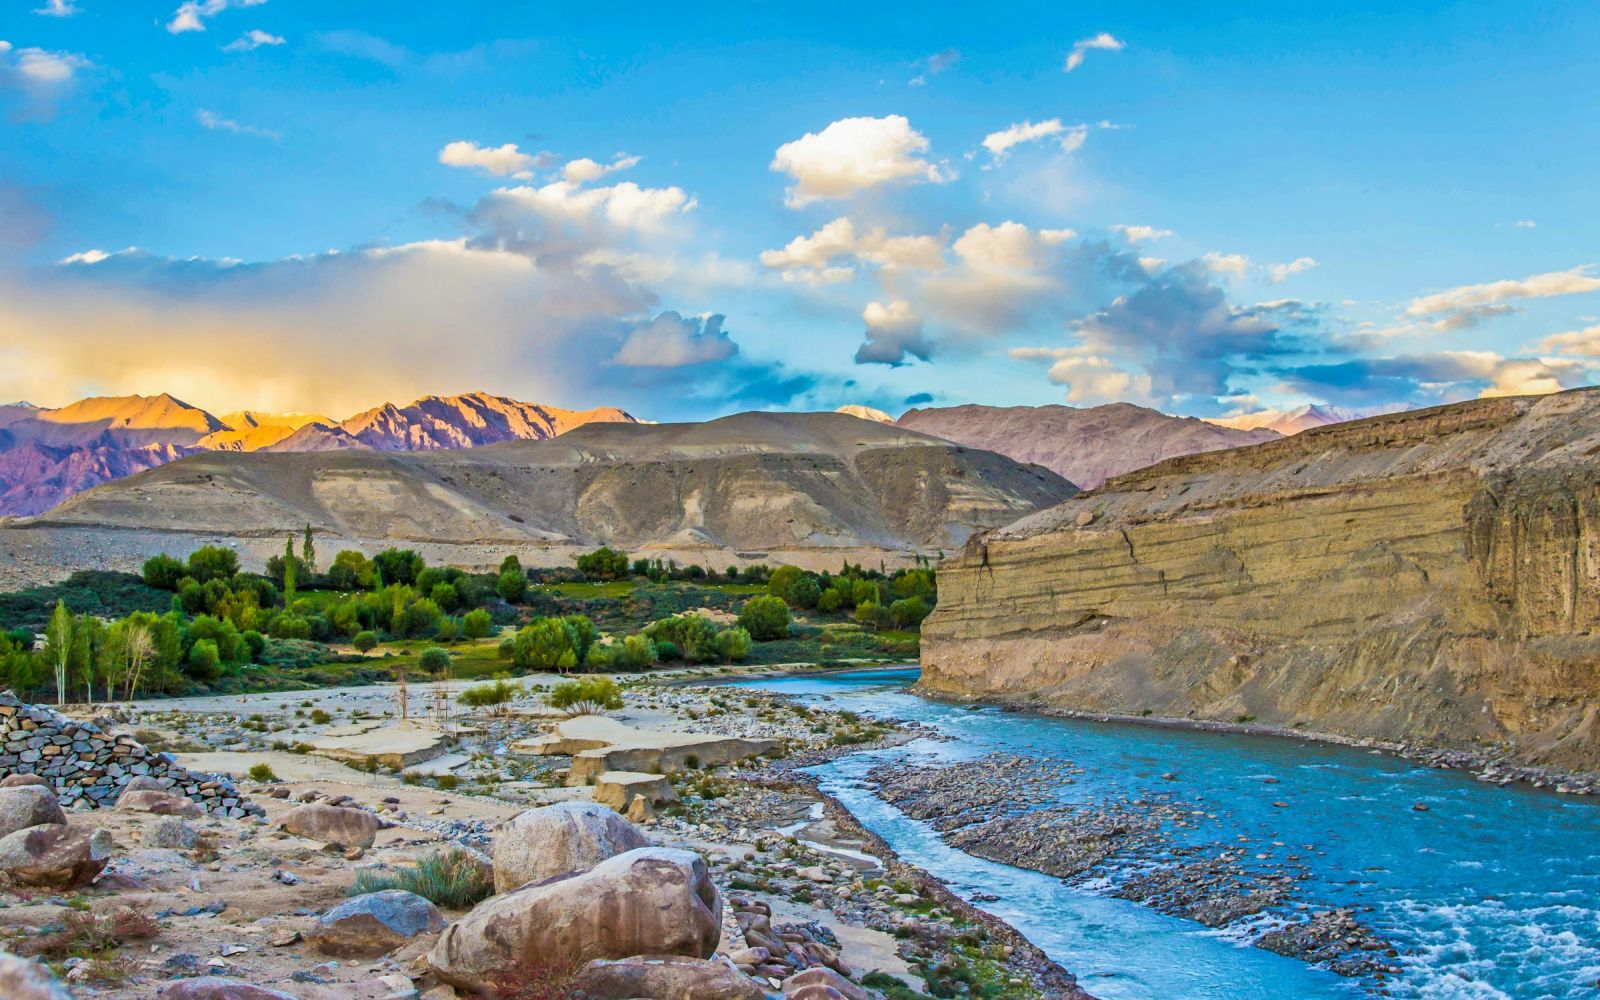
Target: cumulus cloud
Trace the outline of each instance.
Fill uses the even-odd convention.
[[[530,179],[533,175],[532,171],[540,164],[535,156],[524,153],[514,144],[508,143],[498,147],[485,147],[467,140],[457,140],[448,143],[439,151],[438,162],[448,166],[475,169],[494,176]]]
[[[1532,229],[1537,227],[1536,221],[1529,219],[1522,219],[1513,223],[1514,228]]]
[[[199,109],[196,114],[196,120],[200,125],[208,130],[276,139],[283,138],[279,132],[248,125],[226,118],[206,109]]]
[[[1105,31],[1083,39],[1075,43],[1065,61],[1063,68],[1063,72],[1072,72],[1082,65],[1087,52],[1091,50],[1120,51],[1125,47],[1125,43]]]
[[[862,317],[865,324],[865,338],[855,355],[856,364],[882,364],[893,366],[908,364],[908,355],[927,362],[932,356],[932,346],[924,339],[922,319],[915,315],[910,304],[903,300],[895,299],[886,304],[876,301],[869,302],[863,311]]]
[[[72,16],[82,11],[75,4],[74,0],[46,0],[45,5],[34,10],[34,13],[42,16],[63,17]]]
[[[982,144],[996,163],[1003,161],[1013,147],[1047,138],[1054,138],[1062,151],[1070,153],[1081,147],[1087,137],[1088,129],[1085,125],[1065,126],[1057,117],[1039,122],[1024,121],[1014,124],[1003,130],[990,133],[982,140]]]
[[[629,169],[638,164],[642,158],[635,156],[619,155],[609,164],[602,164],[592,159],[582,158],[568,162],[563,169],[564,180],[577,184],[587,183],[601,178],[611,173]]]
[[[1437,293],[1413,299],[1404,311],[1407,316],[1425,319],[1434,316],[1433,325],[1439,329],[1456,329],[1473,324],[1488,316],[1501,315],[1513,310],[1504,303],[1513,300],[1541,298],[1600,291],[1600,277],[1593,276],[1594,265],[1581,265],[1567,270],[1540,274],[1521,279],[1509,279],[1461,286]]]
[[[1130,244],[1136,244],[1166,238],[1173,235],[1173,231],[1145,225],[1135,225],[1115,224],[1110,227],[1113,231],[1120,233]]]
[[[1214,272],[1236,280],[1242,279],[1248,271],[1250,264],[1249,258],[1245,255],[1236,253],[1228,254],[1212,251],[1203,255],[1202,259],[1208,269]]]
[[[1150,401],[1151,379],[1147,374],[1129,371],[1108,358],[1094,354],[1085,348],[1017,348],[1008,353],[1019,360],[1048,361],[1047,377],[1050,382],[1066,387],[1066,400],[1071,403],[1090,405],[1122,401]]]
[[[727,332],[723,330],[724,315],[685,318],[676,312],[668,311],[633,327],[612,360],[619,365],[643,368],[676,368],[725,360],[736,354],[738,349]]]
[[[286,43],[284,37],[272,34],[259,29],[252,29],[234,41],[223,47],[226,52],[247,52],[263,47],[280,46]]]
[[[1584,384],[1585,364],[1557,359],[1507,358],[1490,351],[1459,351],[1375,358],[1357,358],[1335,363],[1294,367],[1280,372],[1289,388],[1324,398],[1374,402],[1422,398],[1445,402],[1478,396],[1541,394]]]
[[[918,65],[923,69],[907,83],[912,86],[924,86],[928,79],[956,65],[961,60],[961,54],[957,49],[949,48],[918,61]]]
[[[268,0],[190,0],[180,5],[166,26],[167,31],[174,34],[206,31],[205,21],[230,8],[247,8],[264,4]]]
[[[17,49],[8,41],[0,40],[0,95],[7,91],[15,92],[20,100],[16,110],[19,117],[46,120],[54,116],[59,102],[70,93],[80,73],[94,67],[83,55],[67,52],[51,51],[33,47]]]
[[[556,181],[540,186],[526,185],[498,189],[479,201],[472,211],[471,221],[508,245],[528,247],[531,252],[552,253],[582,252],[615,245],[617,240],[661,233],[676,219],[695,209],[697,202],[680,187],[644,188],[630,181],[601,187],[585,187],[565,181]]]
[[[1539,349],[1545,352],[1566,356],[1600,358],[1600,324],[1582,329],[1552,334],[1539,342]]]
[[[943,322],[964,334],[990,336],[1023,326],[1041,309],[1059,307],[1062,303],[1054,301],[1064,289],[1058,267],[1064,246],[1076,235],[1069,229],[1034,229],[1011,220],[996,224],[981,223],[968,228],[951,245],[956,264],[928,277],[919,289]]]
[[[854,275],[856,264],[872,264],[890,271],[916,268],[930,270],[943,266],[943,241],[938,237],[923,235],[890,236],[881,225],[860,232],[849,217],[838,217],[808,236],[797,236],[781,249],[763,251],[760,256],[762,265],[781,272],[785,280],[814,284],[830,284],[847,280]]]
[[[786,204],[795,209],[817,201],[844,199],[863,191],[894,183],[942,182],[949,178],[939,165],[924,159],[930,144],[903,116],[892,115],[881,118],[860,117],[837,120],[823,129],[778,147],[769,169],[789,175],[793,181],[786,193]]]
[[[1300,257],[1290,262],[1268,264],[1267,269],[1270,279],[1274,283],[1280,283],[1295,274],[1312,269],[1317,266],[1317,261],[1310,257]]]

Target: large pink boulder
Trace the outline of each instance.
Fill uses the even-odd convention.
[[[0,996],[8,1000],[73,1000],[72,996],[46,968],[35,962],[0,951]]]
[[[311,839],[346,847],[371,847],[383,823],[376,815],[362,809],[313,803],[293,808],[281,818],[278,825],[288,832]]]
[[[724,962],[672,956],[636,956],[616,961],[594,960],[581,970],[571,984],[570,991],[575,1000],[626,1000],[645,997],[661,1000],[764,1000],[768,993],[753,980]]]
[[[254,985],[235,978],[208,976],[179,982],[167,987],[159,993],[160,1000],[297,1000],[293,995],[281,991]]]
[[[0,838],[34,826],[49,824],[66,824],[66,817],[53,790],[49,788],[31,784],[0,789]]]
[[[709,959],[721,935],[721,900],[702,858],[693,852],[655,847],[637,849],[603,861],[591,870],[535,883],[487,900],[445,930],[426,960],[439,978],[459,987],[482,991],[510,982],[519,966],[540,966],[647,955],[671,955]]]
[[[143,812],[160,815],[188,818],[198,818],[205,815],[200,805],[189,798],[164,791],[137,789],[123,792],[116,801],[115,810],[126,812]]]
[[[102,872],[111,859],[112,839],[106,830],[48,824],[17,831],[0,839],[0,870],[18,884],[59,889],[79,888],[87,885]]]

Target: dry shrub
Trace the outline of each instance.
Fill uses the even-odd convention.
[[[19,943],[18,950],[27,955],[59,960],[74,956],[81,957],[104,955],[127,941],[151,939],[160,933],[160,927],[156,920],[136,906],[128,905],[108,914],[98,915],[91,912],[70,911],[63,915],[61,929],[39,935]]]

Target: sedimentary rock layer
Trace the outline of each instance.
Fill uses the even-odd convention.
[[[1380,739],[1473,748],[1501,745],[1522,761],[1591,771],[1600,764],[1600,390],[1585,389],[1539,398],[1501,398],[1372,418],[1253,447],[1180,458],[1123,476],[1004,529],[976,537],[941,569],[939,607],[924,628],[922,687],[932,692],[1086,711],[1268,724]]]

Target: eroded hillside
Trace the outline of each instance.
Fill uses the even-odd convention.
[[[924,687],[932,691],[1097,712],[1260,723],[1443,746],[1506,745],[1523,760],[1588,770],[1600,764],[1600,390],[1586,389],[1544,397],[1483,400],[1317,429],[1255,447],[1183,457],[1111,480],[1102,488],[974,540],[940,571],[940,605],[924,629]]]

